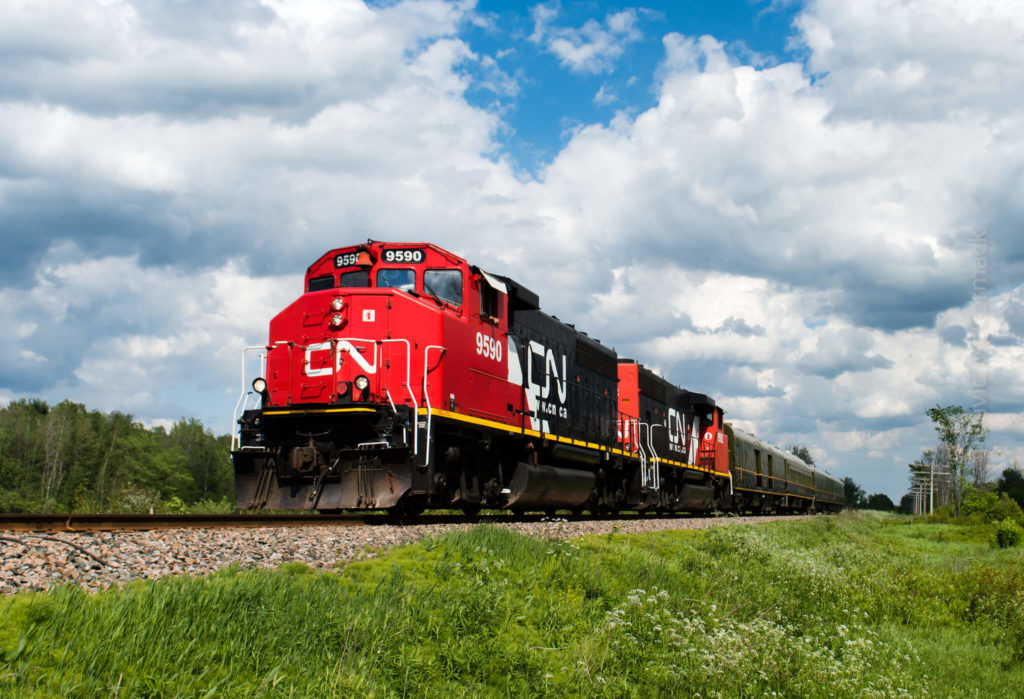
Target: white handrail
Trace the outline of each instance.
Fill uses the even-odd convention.
[[[233,414],[231,440],[231,450],[234,451],[240,446],[240,437],[238,421],[241,417],[240,408],[244,413],[247,395],[253,392],[246,390],[246,356],[248,352],[255,350],[265,350],[266,346],[261,345],[259,346],[247,346],[242,349],[241,354],[241,393],[236,403]],[[265,362],[265,356],[261,355],[261,356]]]
[[[427,380],[428,358],[429,350],[434,349],[438,349],[442,351],[442,357],[447,348],[436,345],[429,345],[424,348],[424,365],[422,394],[427,408],[425,460],[424,463],[429,465],[430,461],[430,441],[432,414],[432,409],[427,388]],[[417,420],[417,430],[418,428],[418,418]]]
[[[646,452],[645,450],[642,437],[643,433],[642,429],[647,424],[640,422],[638,418],[635,423],[637,439],[636,444],[639,450],[641,465],[642,487],[648,487],[649,478]]]
[[[380,340],[381,344],[392,342],[404,343],[406,346],[406,377],[405,384],[411,400],[414,421],[413,428],[413,454],[417,456],[418,452],[418,414],[415,396],[411,389],[411,345],[409,339],[397,338]],[[398,414],[389,391],[385,389],[392,406],[393,411]]]
[[[270,345],[250,346],[243,347],[241,351],[241,393],[235,405],[232,424],[231,445],[232,452],[240,448],[240,435],[238,421],[248,405],[247,396],[254,395],[253,391],[247,390],[246,361],[246,355],[250,352],[256,350],[264,350],[271,351],[282,345],[291,345],[305,350],[306,346],[286,341],[278,341]],[[260,354],[260,376],[266,377],[268,354]]]
[[[653,429],[657,427],[665,428],[664,424],[650,424],[648,430],[648,442],[653,458],[653,475],[654,489],[660,490],[660,460],[653,445]]]

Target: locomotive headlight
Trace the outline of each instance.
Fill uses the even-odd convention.
[[[252,382],[252,386],[255,392],[261,394],[265,393],[267,389],[267,383],[265,379],[261,377],[258,377]]]
[[[363,375],[360,375],[355,378],[354,383],[355,387],[359,390],[362,391],[366,390],[369,384],[369,380],[367,376]]]
[[[344,306],[344,299],[340,297],[335,297],[331,302],[331,307],[334,311],[339,312],[343,310]]]
[[[344,321],[344,316],[340,313],[336,313],[331,316],[330,324],[334,327],[340,327]]]

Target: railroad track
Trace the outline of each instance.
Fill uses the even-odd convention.
[[[107,514],[77,513],[69,514],[48,513],[44,514],[0,514],[0,531],[81,531],[107,531],[224,528],[327,526],[343,527],[377,525],[406,525],[470,523],[535,522],[554,519],[541,514],[516,515],[508,513],[469,516],[458,514],[391,515],[387,514],[255,514],[247,513],[225,514]],[[616,515],[557,515],[555,519],[571,521],[625,520],[654,518],[650,515],[621,513]],[[661,515],[668,517],[684,517],[687,515]]]

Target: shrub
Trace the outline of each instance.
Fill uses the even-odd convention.
[[[956,518],[954,515],[952,506],[943,505],[935,507],[933,514],[927,516],[927,521],[932,523],[945,524],[956,523]]]
[[[173,494],[168,500],[160,504],[159,509],[160,513],[173,514],[187,514],[189,509],[181,498]]]
[[[999,500],[994,505],[991,512],[992,521],[998,521],[1010,519],[1020,525],[1024,525],[1024,512],[1016,501],[1012,499],[1004,492]]]
[[[1009,548],[1019,545],[1024,536],[1024,530],[1016,522],[1011,519],[1003,519],[997,526],[992,537],[992,545],[1001,548]]]
[[[993,509],[999,499],[996,493],[979,489],[969,485],[964,490],[961,510],[961,514],[965,516],[978,515],[982,515],[985,520],[991,520]]]
[[[40,503],[27,498],[14,491],[0,490],[0,513],[17,513],[42,511]]]
[[[235,512],[235,500],[224,497],[219,500],[207,499],[202,500],[187,506],[187,512],[194,514],[229,514]]]
[[[157,511],[160,507],[161,501],[159,493],[137,485],[130,481],[123,484],[114,495],[114,511],[122,513],[141,513]]]

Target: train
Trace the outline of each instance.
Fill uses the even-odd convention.
[[[378,510],[414,515],[427,509],[454,509],[472,515],[484,508],[524,513],[709,512],[798,513],[833,512],[843,508],[843,483],[821,470],[724,422],[724,410],[710,396],[678,387],[634,359],[625,358],[586,333],[542,311],[538,295],[509,277],[489,272],[434,244],[370,241],[327,251],[305,271],[302,294],[270,320],[268,344],[243,350],[243,390],[235,409],[232,449],[237,505],[240,509],[341,511]]]

